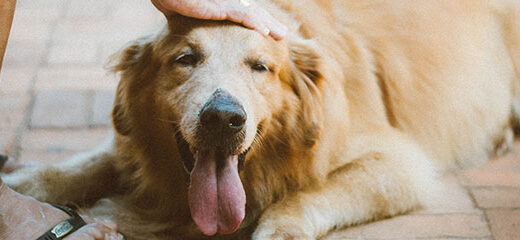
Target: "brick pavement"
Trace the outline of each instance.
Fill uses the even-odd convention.
[[[109,115],[114,89],[117,83],[116,77],[105,72],[104,65],[108,57],[129,41],[145,34],[161,24],[162,18],[146,0],[109,0],[105,1],[83,0],[19,0],[3,70],[0,76],[0,152],[7,153],[20,161],[52,162],[65,158],[77,152],[87,150],[99,143],[109,134]],[[442,179],[446,186],[442,195],[434,206],[402,216],[337,231],[329,235],[326,239],[382,239],[505,240],[515,240],[520,238],[520,142],[516,142],[514,152],[493,160],[481,167],[466,170],[456,174],[449,174]]]

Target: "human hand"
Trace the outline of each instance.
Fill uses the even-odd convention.
[[[284,38],[288,28],[272,17],[266,10],[259,6],[252,0],[152,0],[153,5],[166,15],[177,13],[185,16],[202,19],[215,20],[229,20],[241,24],[258,32],[264,36],[271,36],[276,40],[280,40]]]
[[[2,228],[0,228],[0,239],[35,239],[37,238],[60,222],[70,217],[61,210],[54,207],[49,204],[40,202],[31,197],[20,194],[5,186],[0,178],[0,218],[2,221]],[[115,224],[109,221],[96,219],[91,219],[85,216],[81,216],[88,224],[82,227],[63,239],[68,240],[115,240],[124,239],[122,235],[117,232]]]

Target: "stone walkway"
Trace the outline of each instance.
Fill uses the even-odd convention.
[[[162,17],[147,0],[19,0],[3,70],[0,76],[0,152],[6,153],[20,161],[50,162],[60,160],[80,151],[88,150],[102,141],[110,131],[110,112],[114,89],[117,83],[116,76],[107,73],[104,66],[109,56],[128,42],[151,31],[162,24]],[[443,177],[446,187],[437,206],[390,219],[351,228],[333,233],[325,239],[441,239],[520,240],[520,143],[517,141],[514,152],[478,168],[466,170],[457,174],[451,174]]]

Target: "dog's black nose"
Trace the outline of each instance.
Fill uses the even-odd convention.
[[[237,100],[225,91],[218,89],[213,94],[203,107],[200,113],[200,125],[210,136],[208,137],[223,138],[228,138],[232,136],[243,129],[245,125],[247,117],[244,109]]]
[[[219,104],[215,105],[209,106],[203,110],[200,117],[201,125],[207,129],[211,129],[227,131],[232,132],[241,130],[244,126],[246,118],[245,113],[242,109],[231,105],[222,105]]]

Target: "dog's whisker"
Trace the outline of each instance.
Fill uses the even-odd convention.
[[[258,129],[253,140],[252,146],[256,146],[260,148],[265,145],[264,142],[265,139],[264,134],[263,134],[261,129]]]

